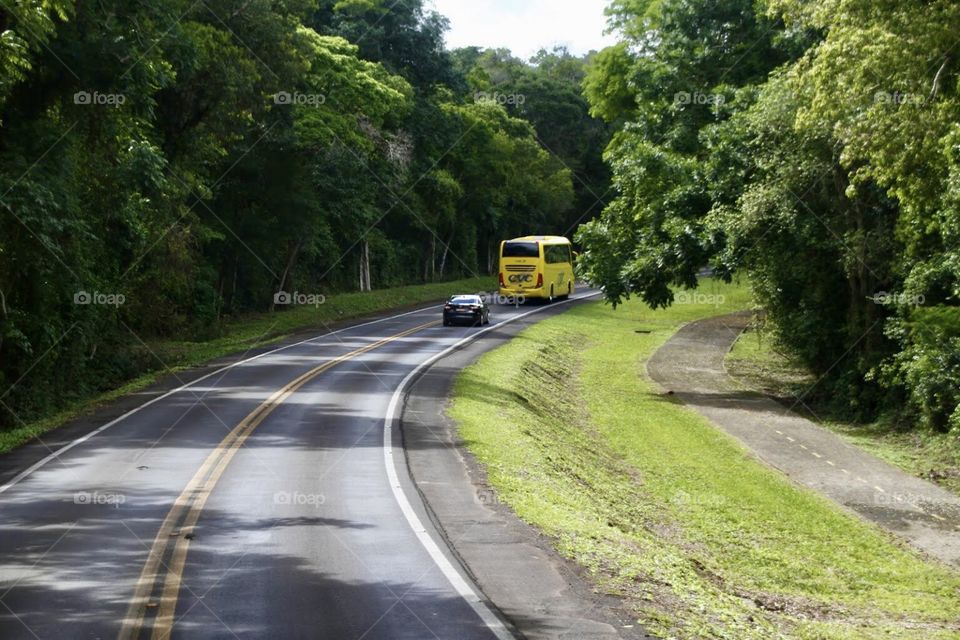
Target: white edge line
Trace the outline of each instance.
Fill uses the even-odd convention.
[[[223,373],[233,368],[282,351],[311,342],[316,339],[338,334],[347,331],[430,310],[435,308],[435,304],[430,306],[346,327],[333,331],[313,336],[308,339],[276,348],[258,355],[243,359],[204,375],[194,380],[143,403],[111,421],[59,448],[35,463],[11,479],[0,487],[0,495],[25,479],[39,469],[74,447],[85,442],[153,404],[185,390],[218,374]]]
[[[460,347],[495,329],[558,305],[595,296],[600,293],[592,293],[582,297],[561,301],[549,307],[543,307],[512,317],[467,336],[421,363],[403,379],[395,391],[388,406],[384,426],[384,463],[393,494],[409,525],[428,554],[461,597],[467,602],[499,640],[513,640],[514,636],[447,558],[427,531],[403,490],[396,468],[397,462],[393,454],[392,435],[394,425],[399,423],[400,418],[399,411],[408,386],[425,370]]]

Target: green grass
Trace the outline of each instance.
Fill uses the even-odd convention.
[[[763,392],[839,435],[849,442],[914,475],[935,482],[944,488],[960,495],[960,435],[953,433],[939,433],[895,423],[885,419],[866,424],[856,423],[836,419],[828,406],[821,406],[817,397],[805,393],[817,381],[801,364],[777,347],[770,331],[758,332],[752,329],[742,335],[726,358],[726,366],[729,373],[747,387]],[[797,403],[796,398],[802,398],[804,403]]]
[[[768,468],[700,416],[662,395],[645,373],[646,359],[686,321],[750,307],[746,288],[706,282],[700,290],[725,297],[721,305],[682,305],[654,312],[633,301],[616,310],[599,303],[582,305],[525,331],[507,345],[485,355],[458,378],[450,414],[459,423],[461,435],[485,469],[501,500],[550,537],[560,553],[586,567],[601,590],[623,596],[641,623],[664,638],[960,638],[960,576],[898,544],[891,537]]]
[[[279,342],[297,333],[313,330],[324,330],[332,323],[386,311],[443,299],[455,293],[489,291],[496,287],[493,278],[472,278],[457,281],[417,285],[366,292],[330,295],[323,305],[294,307],[275,313],[249,314],[228,322],[219,337],[206,341],[161,340],[148,341],[145,346],[151,354],[152,369],[116,388],[94,395],[75,399],[62,409],[12,429],[0,431],[0,453],[4,453],[123,396],[142,390],[165,375],[186,370],[220,357],[249,351],[255,348]]]

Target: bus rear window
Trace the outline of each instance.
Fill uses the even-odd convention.
[[[539,243],[535,242],[512,241],[510,242],[505,242],[503,246],[502,257],[509,258],[539,258]]]

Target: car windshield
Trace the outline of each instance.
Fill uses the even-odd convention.
[[[466,296],[455,296],[450,299],[450,302],[456,304],[479,304],[480,300],[478,296]]]

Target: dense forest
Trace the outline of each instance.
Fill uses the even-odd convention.
[[[277,291],[297,291],[323,295],[490,273],[495,267],[495,248],[504,237],[535,232],[571,233],[578,222],[598,213],[611,178],[601,156],[609,138],[609,125],[591,116],[581,90],[587,61],[559,49],[522,62],[505,50],[445,50],[446,20],[417,0],[361,0],[81,2],[70,0],[19,0],[0,7],[0,354],[1,426],[30,419],[75,397],[112,387],[158,364],[139,345],[156,336],[215,337],[225,320],[250,311],[271,311]]]
[[[155,337],[180,336],[200,340],[217,335],[228,319],[273,308],[278,290],[330,294],[493,273],[499,239],[541,231],[574,236],[584,250],[579,268],[615,304],[631,295],[663,307],[707,265],[722,279],[746,276],[778,342],[820,378],[812,392],[848,417],[870,421],[880,415],[945,431],[960,426],[960,68],[955,48],[960,6],[953,2],[849,0],[613,0],[606,13],[620,44],[580,58],[558,48],[521,61],[505,50],[445,48],[446,19],[419,0],[186,1],[86,3],[69,0],[25,0],[0,6],[0,390],[0,427],[62,404],[65,398],[107,389],[155,365],[137,344]]]
[[[883,415],[902,425],[921,424],[939,430],[960,429],[960,58],[956,47],[960,24],[960,4],[950,0],[878,2],[874,0],[613,0],[607,13],[622,42],[595,57],[584,85],[593,113],[617,129],[604,157],[612,168],[616,197],[601,217],[582,226],[577,236],[586,248],[581,265],[614,304],[632,294],[657,307],[671,304],[676,287],[695,287],[697,272],[708,263],[721,278],[746,274],[777,340],[821,378],[811,395],[827,399],[847,416],[868,421]]]

